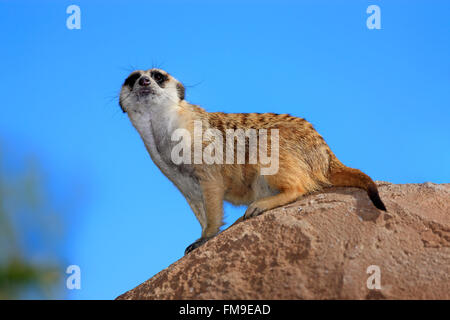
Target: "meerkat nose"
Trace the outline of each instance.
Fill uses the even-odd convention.
[[[139,82],[138,82],[140,86],[149,86],[150,84],[150,78],[146,76],[142,76],[139,80]]]

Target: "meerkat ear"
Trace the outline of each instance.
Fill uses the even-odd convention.
[[[183,85],[179,82],[178,82],[176,86],[177,90],[178,96],[180,99],[180,100],[184,100],[185,96],[185,89]]]
[[[126,113],[126,111],[123,106],[122,101],[121,97],[120,99],[119,97],[119,105],[123,113]]]

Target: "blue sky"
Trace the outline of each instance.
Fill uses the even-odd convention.
[[[0,119],[0,141],[20,154],[34,154],[44,166],[53,195],[77,200],[66,215],[67,242],[64,253],[67,263],[80,265],[82,274],[82,289],[65,292],[70,299],[111,299],[144,281],[182,257],[185,247],[200,236],[200,227],[184,199],[152,162],[139,137],[118,105],[117,96],[125,78],[134,68],[143,69],[159,66],[172,74],[186,85],[186,99],[211,111],[288,113],[308,119],[323,136],[337,156],[347,165],[361,169],[375,179],[397,183],[450,182],[450,18],[450,2],[444,1],[198,1],[0,1],[1,68],[2,108]],[[73,3],[81,8],[81,30],[68,30],[66,8]],[[381,8],[381,30],[368,30],[366,8],[373,3]],[[232,223],[245,209],[226,206],[226,223]]]

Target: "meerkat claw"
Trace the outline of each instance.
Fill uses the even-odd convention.
[[[185,249],[185,255],[189,253],[199,247],[205,243],[210,239],[207,238],[200,238],[190,245]]]
[[[267,211],[263,209],[255,206],[250,206],[246,211],[243,217],[244,220],[254,217],[255,217],[261,214],[265,211]]]

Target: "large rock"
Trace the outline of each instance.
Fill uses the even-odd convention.
[[[323,192],[310,195],[290,205],[269,211],[258,217],[234,225],[201,247],[184,257],[139,286],[121,295],[118,299],[450,299],[450,184],[435,184],[431,183],[396,185],[378,181],[380,194],[388,209],[387,213],[376,210],[363,190],[351,188],[330,188]],[[380,271],[381,289],[368,289],[367,280],[371,275],[366,272],[370,265],[378,266]]]

